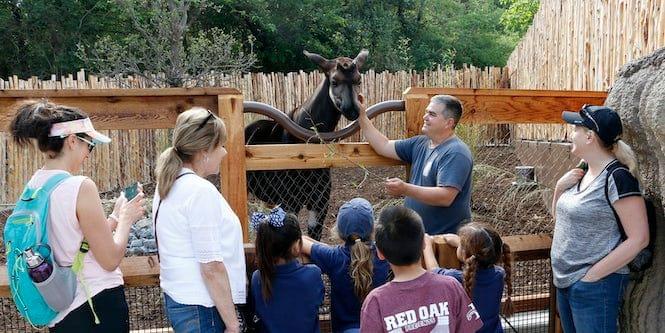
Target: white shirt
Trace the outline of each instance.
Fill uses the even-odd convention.
[[[244,304],[246,300],[246,277],[242,229],[238,218],[229,205],[213,184],[195,174],[189,174],[177,179],[159,208],[158,221],[154,221],[160,257],[160,285],[164,292],[180,304],[199,305],[210,307],[215,305],[207,289],[203,279],[200,264],[215,261],[223,262],[228,273],[233,300],[234,304]],[[155,191],[153,206],[153,217],[160,201],[159,192]],[[191,169],[183,168],[179,174],[194,173]]]

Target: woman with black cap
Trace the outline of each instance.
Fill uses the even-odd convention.
[[[617,332],[618,324],[617,319],[629,273],[627,265],[648,244],[649,236],[646,210],[638,180],[636,160],[630,147],[620,139],[622,125],[618,114],[609,107],[585,105],[579,112],[564,112],[562,116],[565,122],[575,125],[570,152],[585,162],[565,174],[556,183],[553,200],[553,209],[556,221],[551,252],[551,259],[554,283],[557,288],[557,305],[564,332]]]

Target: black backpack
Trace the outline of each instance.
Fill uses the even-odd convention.
[[[628,265],[631,272],[642,272],[652,266],[653,260],[655,239],[656,237],[656,207],[652,200],[644,197],[646,209],[649,229],[649,243],[647,247],[641,250],[638,254]],[[622,241],[626,239],[627,237],[619,217],[616,211],[610,202],[608,190],[608,182],[609,178],[615,170],[622,168],[628,170],[627,167],[620,163],[615,161],[607,167],[607,175],[605,181],[604,189],[605,197],[616,219],[621,236]]]

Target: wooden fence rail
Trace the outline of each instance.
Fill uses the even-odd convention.
[[[125,257],[120,265],[126,287],[159,286],[159,264],[156,256]],[[516,262],[534,260],[548,259],[551,245],[551,238],[546,235],[521,235],[503,237],[503,240],[512,248]],[[546,302],[549,298],[549,290],[548,292],[521,296],[514,298],[516,312],[540,310],[548,307]],[[435,254],[440,266],[452,268],[459,267],[460,263],[456,258],[455,249],[444,242],[442,236],[434,236]],[[257,268],[254,261],[255,253],[253,244],[245,244],[245,251],[246,264],[248,277],[251,277],[252,272]],[[0,298],[11,298],[7,277],[6,266],[2,265],[0,269]]]

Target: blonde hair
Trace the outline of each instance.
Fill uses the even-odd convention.
[[[627,166],[630,172],[635,178],[639,179],[638,175],[638,171],[637,160],[633,150],[629,145],[622,140],[619,140],[615,143],[614,143],[610,149],[613,155],[623,164]]]
[[[608,145],[600,138],[596,132],[592,130],[587,128],[587,133],[594,135],[598,142],[600,146],[607,150],[621,163],[628,167],[630,173],[637,179],[639,179],[638,172],[637,159],[634,152],[630,146],[624,141],[620,139],[613,143]]]
[[[355,238],[350,250],[351,258],[349,269],[349,273],[353,281],[353,286],[354,292],[361,304],[372,289],[373,281],[373,257],[370,247],[361,238]]]
[[[185,162],[192,162],[194,156],[199,152],[204,151],[208,151],[225,143],[227,138],[225,125],[221,119],[215,116],[208,110],[198,107],[194,107],[180,114],[177,118],[173,133],[172,146],[163,151],[159,157],[156,169],[156,173],[160,198],[164,199],[168,194]]]

